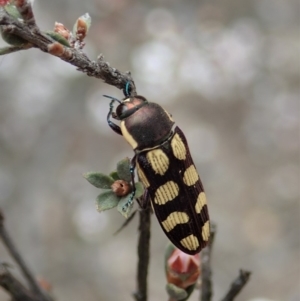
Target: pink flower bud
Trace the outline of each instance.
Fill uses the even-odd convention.
[[[55,21],[54,32],[55,32],[59,34],[64,37],[64,38],[68,40],[70,36],[70,32],[62,23],[56,22]]]
[[[8,4],[10,1],[8,0],[0,0],[0,6],[4,6]]]
[[[186,254],[178,249],[175,249],[171,254],[167,261],[167,266],[166,270],[167,278],[168,283],[171,283],[179,287],[184,289],[196,283],[201,271],[200,270],[200,258],[199,254],[194,255],[190,255]]]

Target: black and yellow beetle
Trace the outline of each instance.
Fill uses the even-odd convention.
[[[158,104],[149,102],[143,96],[129,96],[121,101],[115,98],[104,95],[111,99],[109,112],[107,116],[107,121],[110,127],[117,133],[123,136],[136,153],[131,162],[131,168],[133,191],[127,205],[132,205],[135,190],[134,185],[134,171],[136,167],[140,180],[143,184],[151,200],[152,207],[163,230],[172,243],[179,249],[188,254],[196,254],[207,245],[210,233],[209,218],[205,193],[198,173],[192,159],[186,139],[182,131],[175,125],[171,116]],[[120,127],[111,121],[111,117],[120,121]],[[114,113],[114,102],[119,103]]]

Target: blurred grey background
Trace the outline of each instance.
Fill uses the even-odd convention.
[[[299,4],[297,0],[272,0],[158,1],[117,0],[55,1],[38,0],[34,5],[37,22],[43,30],[52,29],[56,20],[71,29],[77,17],[88,11],[92,17],[92,25],[84,50],[92,60],[101,52],[110,64],[122,71],[131,70],[139,93],[165,107],[173,116],[188,138],[191,151],[206,190],[211,218],[218,226],[213,257],[213,272],[215,301],[223,296],[240,268],[249,269],[253,274],[249,283],[236,300],[267,301],[300,301],[299,284],[299,72],[300,67]],[[35,50],[31,50],[0,57],[0,206],[5,212],[8,229],[34,273],[52,283],[57,300],[91,301],[112,300],[132,301],[131,293],[135,288],[137,225],[137,218],[117,236],[112,236],[123,222],[123,217],[115,210],[98,214],[94,201],[100,191],[89,184],[81,175],[89,170],[110,173],[120,159],[134,154],[123,139],[112,132],[105,122],[109,101],[101,96],[106,94],[121,98],[122,92],[82,73],[59,59]],[[166,300],[163,255],[167,240],[154,217],[152,218],[151,262],[149,280],[149,301]],[[4,248],[0,244],[0,259],[12,262]],[[8,300],[8,296],[1,292],[0,300]],[[190,300],[197,300],[196,292]]]

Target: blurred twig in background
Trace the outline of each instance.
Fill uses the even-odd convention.
[[[237,277],[231,285],[231,286],[228,292],[224,298],[220,301],[231,301],[235,299],[235,298],[239,293],[242,289],[247,283],[250,278],[251,273],[247,271],[243,270],[240,270],[239,276]]]
[[[37,301],[42,300],[33,294],[26,288],[9,272],[8,267],[4,264],[0,264],[0,284],[11,296],[15,301]]]
[[[46,295],[38,284],[33,274],[27,266],[25,262],[16,247],[6,229],[4,223],[4,216],[1,210],[0,212],[0,237],[3,243],[6,247],[8,251],[19,267],[28,283],[30,289],[29,291],[9,272],[7,267],[3,263],[0,268],[1,269],[0,278],[0,285],[8,291],[16,300],[50,301],[53,299]]]
[[[137,290],[134,295],[136,301],[147,301],[147,281],[148,271],[150,256],[150,229],[151,221],[150,217],[151,213],[150,207],[139,212],[139,229],[138,250],[137,249],[138,254],[137,279]]]

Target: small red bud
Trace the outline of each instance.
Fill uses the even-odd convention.
[[[37,279],[37,281],[40,287],[42,288],[47,292],[51,292],[52,290],[52,284],[45,279],[46,278],[41,277]]]
[[[87,25],[85,20],[81,18],[78,18],[77,23],[77,28],[76,32],[77,38],[81,41],[83,41],[86,36],[87,30]]]
[[[127,182],[123,180],[116,180],[111,186],[112,191],[118,196],[120,197],[128,195],[132,190],[132,189],[131,185]]]
[[[65,39],[69,40],[70,35],[70,31],[61,23],[57,22],[55,22],[54,28],[54,32],[58,33],[59,34],[65,38]]]
[[[64,49],[63,45],[57,42],[55,42],[53,43],[48,45],[48,52],[51,53],[51,54],[59,57],[63,55],[64,51]]]

